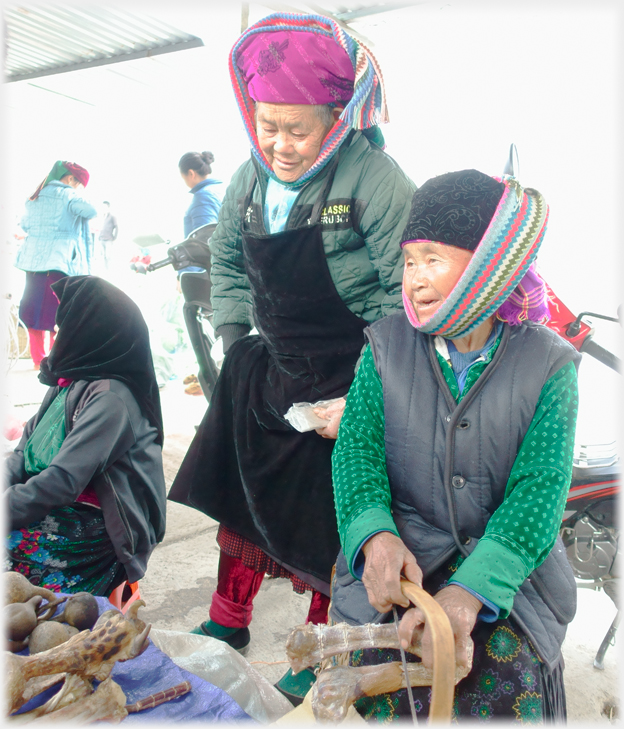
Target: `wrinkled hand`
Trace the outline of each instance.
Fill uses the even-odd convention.
[[[468,646],[472,644],[471,633],[473,629],[482,604],[477,598],[461,587],[451,584],[438,592],[434,599],[441,605],[449,619],[455,642],[455,653],[456,665],[464,667],[468,666]],[[414,631],[422,633],[422,663],[429,669],[433,668],[433,651],[431,631],[425,622],[422,612],[417,608],[412,608],[405,613],[399,625],[398,634],[404,649],[412,643]]]
[[[421,587],[422,581],[422,572],[413,555],[407,548],[400,538],[390,532],[379,532],[371,537],[362,547],[365,559],[362,581],[366,589],[371,606],[380,612],[388,612],[394,603],[407,608],[410,603],[403,593],[400,586],[401,573],[410,581]]]
[[[318,434],[325,438],[332,439],[336,439],[342,415],[344,411],[346,403],[346,398],[341,399],[325,408],[321,407],[314,408],[313,412],[320,418],[330,421],[325,427],[315,429]]]

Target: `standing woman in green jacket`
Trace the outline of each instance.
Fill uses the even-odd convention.
[[[381,73],[373,56],[334,22],[321,16],[278,14],[268,16],[244,32],[231,51],[230,66],[234,88],[252,148],[252,157],[237,170],[227,191],[216,230],[211,239],[213,323],[227,354],[212,400],[168,497],[196,508],[221,522],[217,539],[221,549],[218,585],[210,606],[210,618],[196,631],[221,639],[242,650],[248,645],[253,601],[265,573],[290,577],[297,592],[313,591],[309,621],[326,622],[330,575],[339,547],[332,496],[330,459],[344,400],[324,416],[329,424],[315,432],[298,433],[284,417],[292,403],[342,398],[348,390],[364,342],[363,331],[366,325],[400,308],[401,268],[398,239],[406,220],[414,185],[383,150],[384,142],[377,124],[387,120]],[[259,335],[248,336],[254,325]]]
[[[576,585],[558,534],[571,479],[577,404],[577,366],[581,355],[546,326],[548,310],[544,284],[532,267],[546,229],[548,207],[538,191],[521,187],[514,177],[493,178],[471,169],[430,179],[415,193],[409,219],[401,240],[404,256],[403,311],[371,325],[366,332],[369,342],[348,397],[333,458],[334,488],[342,551],[337,563],[330,616],[337,622],[360,624],[392,620],[392,604],[408,607],[399,585],[400,575],[424,587],[444,609],[453,628],[457,664],[470,667],[473,646],[472,671],[456,686],[454,716],[485,720],[510,719],[525,723],[566,718],[561,645],[576,606]],[[410,716],[406,689],[359,702],[358,709],[368,718]],[[417,608],[404,613],[399,629],[404,649],[422,636],[422,663],[431,668],[432,652],[430,632]],[[351,665],[401,660],[397,650],[353,652]],[[428,714],[430,688],[413,688],[416,711]]]

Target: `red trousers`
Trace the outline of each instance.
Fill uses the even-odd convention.
[[[55,340],[55,332],[52,331],[48,332],[49,336],[49,345],[46,352],[44,344],[44,336],[47,332],[43,330],[30,329],[28,329],[30,352],[31,357],[35,366],[38,368],[42,360],[49,352]]]
[[[217,589],[213,594],[209,614],[211,620],[225,627],[239,628],[246,627],[251,623],[253,606],[253,601],[259,590],[264,576],[264,572],[257,572],[243,564],[242,560],[230,556],[221,551],[219,563]],[[310,607],[306,621],[316,624],[327,623],[330,598],[313,589]]]

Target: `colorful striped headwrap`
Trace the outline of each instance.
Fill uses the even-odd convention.
[[[249,92],[244,73],[239,64],[241,48],[253,35],[273,33],[296,32],[321,35],[334,41],[349,57],[354,71],[353,94],[341,114],[339,121],[324,140],[316,161],[298,180],[289,183],[279,180],[280,184],[292,187],[298,187],[317,174],[335,154],[351,129],[365,130],[388,121],[388,116],[382,75],[376,60],[370,51],[341,28],[332,20],[323,16],[285,13],[273,13],[248,28],[240,37],[232,49],[229,60],[230,75],[237,102],[252,146],[252,153],[266,173],[274,180],[278,179],[260,148],[256,134],[254,101]]]
[[[524,278],[535,259],[546,230],[548,217],[548,206],[540,193],[530,188],[522,188],[515,178],[508,176],[492,178],[505,184],[505,189],[487,228],[463,274],[447,298],[431,318],[422,325],[417,319],[411,302],[403,288],[403,301],[406,313],[411,324],[422,332],[455,339],[465,336],[498,311],[512,294],[517,294],[522,298],[521,290],[517,288]],[[527,288],[536,300],[541,296],[539,282],[529,276]],[[526,298],[527,312],[530,306],[544,304],[543,300],[533,302]]]

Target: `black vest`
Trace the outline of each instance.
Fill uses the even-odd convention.
[[[531,423],[542,388],[549,377],[572,359],[577,364],[581,357],[574,348],[546,327],[531,324],[514,327],[504,326],[502,340],[490,364],[458,405],[453,398],[438,362],[433,337],[416,331],[402,312],[376,322],[366,329],[376,367],[383,383],[386,463],[392,494],[393,517],[402,539],[415,556],[426,577],[460,550],[465,556],[474,549],[494,511],[502,504],[509,476],[520,446]],[[551,667],[557,663],[567,624],[574,616],[576,608],[576,587],[573,574],[559,537],[548,557],[523,584],[515,597],[512,616],[533,642],[542,659]],[[351,577],[342,553],[337,564],[332,604],[332,618],[352,623],[375,622],[385,619],[369,605],[362,582]]]

